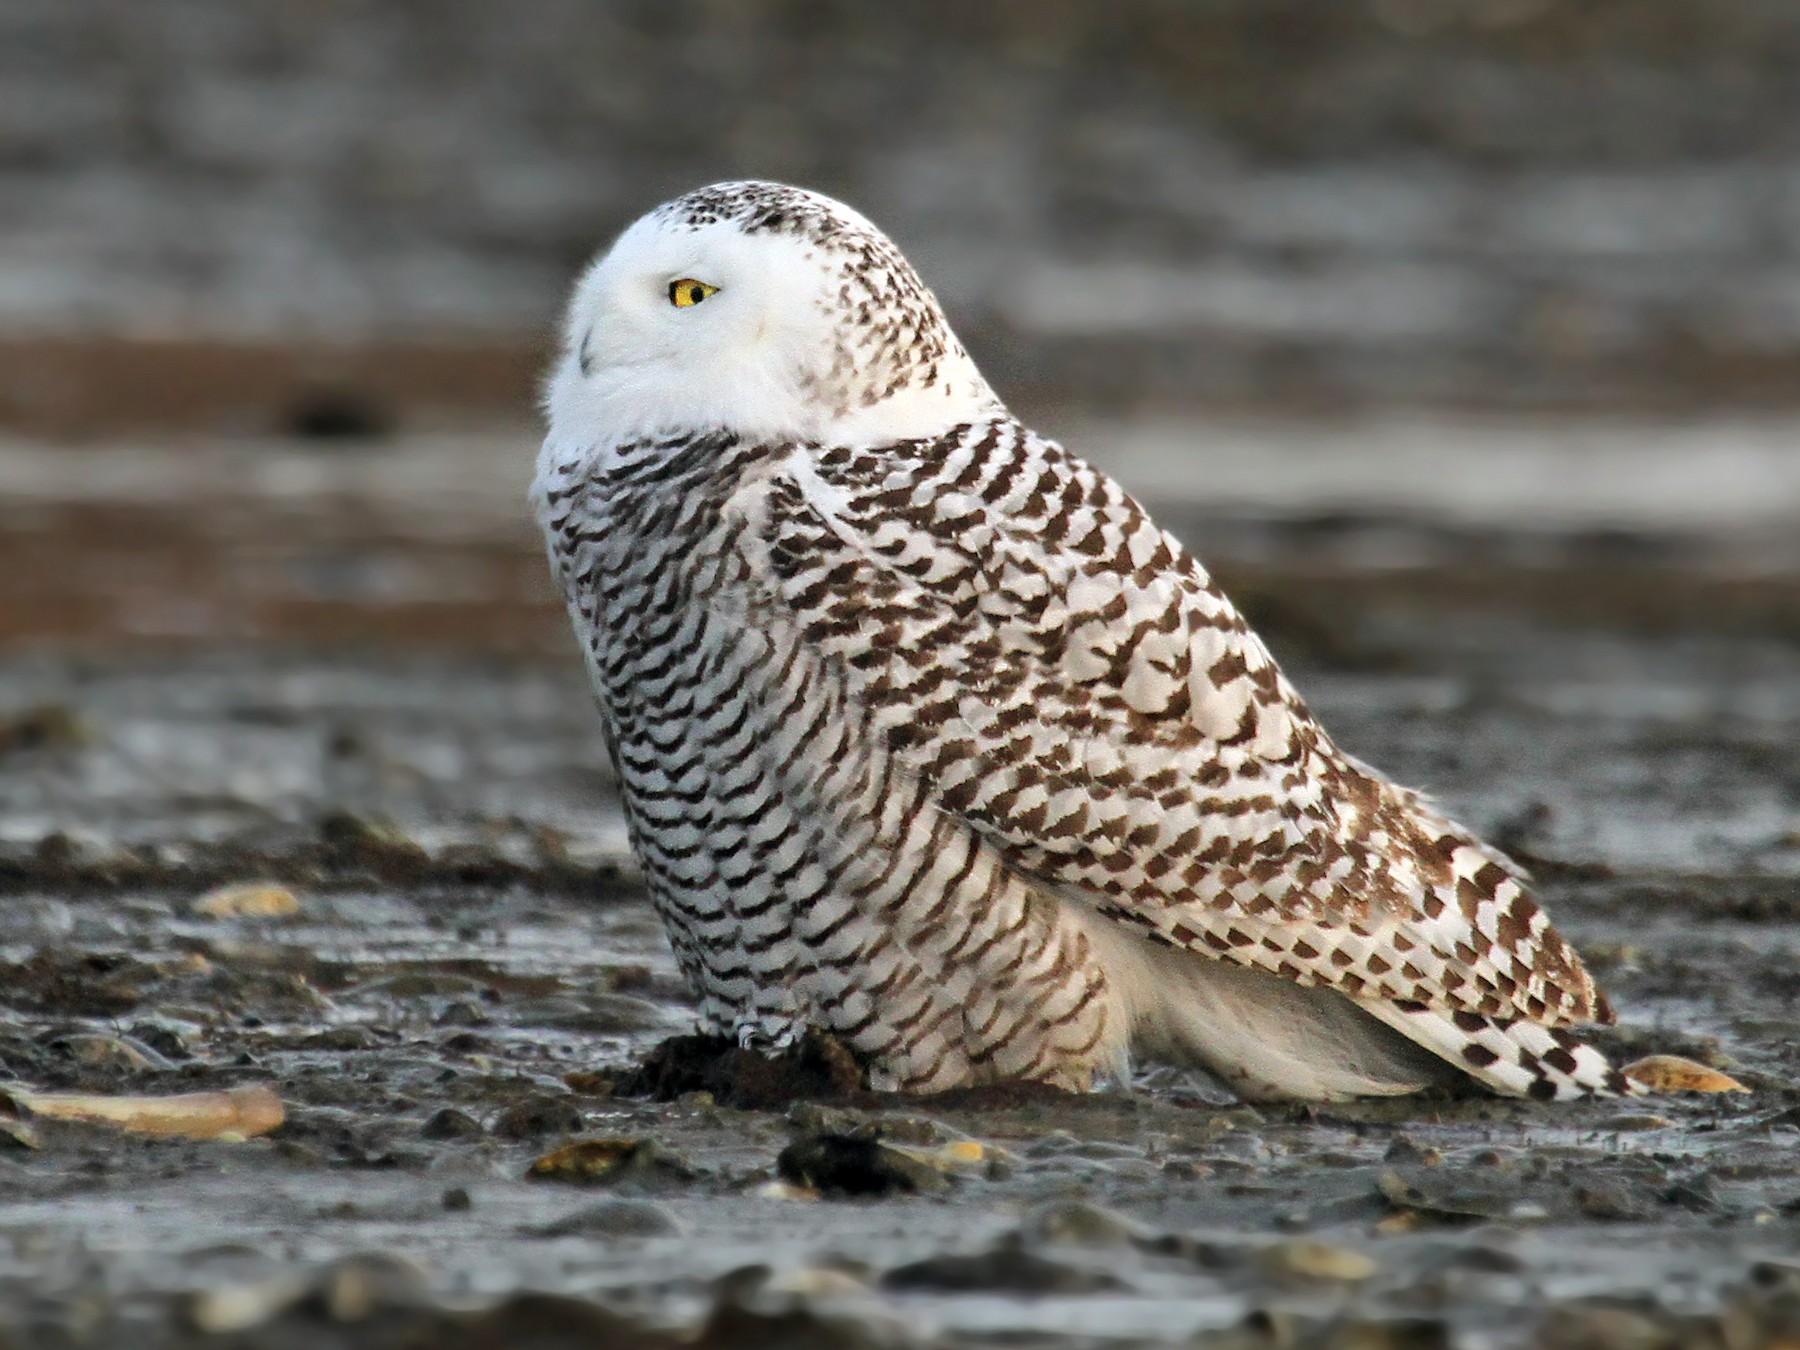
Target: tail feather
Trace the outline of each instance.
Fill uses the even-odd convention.
[[[1357,999],[1358,1006],[1417,1044],[1453,1064],[1495,1093],[1546,1101],[1590,1097],[1625,1097],[1642,1095],[1648,1090],[1616,1069],[1603,1054],[1566,1029],[1549,1027],[1523,1018],[1499,1019],[1466,1012],[1450,1012],[1415,1003]]]

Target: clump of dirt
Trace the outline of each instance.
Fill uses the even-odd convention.
[[[787,1048],[771,1053],[744,1048],[724,1037],[695,1034],[671,1037],[653,1048],[641,1062],[614,1081],[615,1095],[671,1102],[691,1092],[706,1092],[721,1105],[754,1110],[781,1110],[797,1101],[842,1100],[868,1088],[868,1069],[837,1037],[812,1029]]]
[[[126,1013],[139,1006],[147,986],[157,983],[158,974],[142,962],[125,955],[50,949],[41,949],[19,963],[0,963],[0,999],[15,1007],[33,1012],[103,1017]]]
[[[798,1139],[777,1155],[777,1173],[789,1183],[828,1195],[872,1197],[939,1192],[949,1184],[941,1172],[868,1134],[825,1133]]]

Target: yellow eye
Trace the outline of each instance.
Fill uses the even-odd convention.
[[[683,278],[670,283],[668,290],[670,302],[677,307],[693,307],[717,292],[718,287],[690,278]]]

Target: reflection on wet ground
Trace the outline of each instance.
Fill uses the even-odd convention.
[[[1633,527],[1618,546],[1564,529],[1529,546],[1497,523],[1307,522],[1187,510],[1224,548],[1302,690],[1347,748],[1439,797],[1535,868],[1544,898],[1620,1006],[1616,1056],[1668,1050],[1730,1068],[1751,1095],[1561,1106],[1451,1099],[1293,1109],[1236,1105],[1210,1082],[1146,1066],[1133,1090],[1077,1099],[1027,1093],[740,1112],[698,1093],[663,1105],[612,1096],[612,1073],[688,1023],[689,1005],[629,860],[591,708],[525,526],[493,504],[517,501],[527,444],[486,459],[473,441],[448,462],[401,443],[408,468],[278,449],[253,474],[223,449],[207,472],[98,475],[91,503],[15,475],[0,547],[30,552],[80,523],[84,548],[1,573],[8,632],[84,639],[79,650],[23,645],[0,660],[0,1069],[33,1088],[155,1092],[269,1081],[290,1117],[274,1135],[238,1144],[134,1140],[92,1125],[43,1123],[35,1150],[0,1129],[0,1343],[275,1346],[769,1346],[1268,1346],[1753,1346],[1800,1331],[1800,927],[1800,624],[1792,575],[1743,564],[1740,541]],[[657,1141],[589,1188],[525,1178],[532,1160],[577,1137]],[[805,1158],[848,1137],[895,1154],[871,1197],[816,1194]],[[291,889],[295,913],[238,917],[198,903],[216,885],[254,880]],[[1588,626],[1572,580],[1605,574],[1645,606]],[[1696,625],[1654,621],[1658,587],[1695,605]],[[117,656],[117,629],[159,643]],[[308,570],[337,555],[371,571]],[[1531,568],[1538,590],[1494,588]]]

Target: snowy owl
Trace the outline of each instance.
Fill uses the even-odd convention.
[[[1133,1056],[1204,1067],[1246,1098],[1339,1099],[1473,1079],[1498,1093],[1546,1098],[1636,1090],[1570,1028],[1614,1018],[1606,1000],[1506,858],[1424,801],[1338,749],[1203,567],[1110,477],[1013,419],[952,332],[935,298],[892,242],[857,212],[825,196],[772,183],[734,181],[689,192],[630,226],[578,283],[546,397],[549,426],[532,495],[596,693],[636,855],[706,1027],[748,1046],[781,1047],[810,1025],[831,1032],[861,1057],[875,1086],[918,1093],[1019,1077],[1081,1090],[1128,1073]]]

